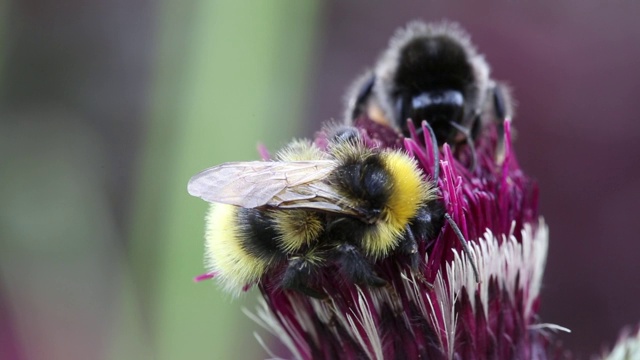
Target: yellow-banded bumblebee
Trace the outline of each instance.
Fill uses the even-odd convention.
[[[341,127],[330,136],[326,151],[307,141],[294,141],[278,153],[276,161],[235,162],[222,164],[195,175],[188,183],[188,193],[213,203],[207,216],[206,235],[207,260],[211,271],[228,291],[238,294],[247,284],[255,284],[267,273],[279,271],[281,288],[300,291],[313,297],[322,297],[322,292],[313,288],[314,274],[332,265],[353,283],[371,286],[382,286],[386,282],[375,274],[372,263],[396,253],[410,257],[412,268],[420,263],[417,241],[433,238],[442,228],[444,207],[437,197],[435,188],[425,177],[414,159],[402,151],[366,147],[357,128]]]
[[[513,103],[508,89],[502,84],[491,79],[489,66],[482,55],[473,46],[467,33],[456,24],[446,22],[431,24],[411,22],[404,28],[399,29],[391,39],[388,48],[383,52],[374,68],[357,79],[347,94],[347,109],[346,120],[355,119],[364,114],[375,121],[393,126],[408,136],[407,119],[419,122],[426,120],[433,128],[438,145],[448,143],[452,146],[466,141],[472,144],[485,124],[496,122],[501,142],[504,120],[513,116]]]

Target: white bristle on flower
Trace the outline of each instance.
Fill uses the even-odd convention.
[[[370,359],[383,360],[382,341],[377,329],[374,319],[366,300],[365,295],[359,287],[358,290],[358,303],[355,309],[351,310],[353,316],[347,314],[347,319],[351,330],[357,341],[367,353],[367,354]],[[365,331],[366,338],[363,338],[358,329],[356,322],[357,321]]]
[[[425,288],[412,272],[404,272],[401,276],[407,298],[412,302],[434,329],[439,329],[440,345],[449,358],[454,358],[457,317],[456,306],[465,288],[470,293],[468,298],[474,313],[481,309],[487,319],[489,315],[489,285],[491,279],[496,279],[499,286],[512,296],[522,290],[525,319],[533,315],[533,303],[539,294],[548,248],[548,227],[542,217],[536,225],[524,224],[520,242],[512,232],[499,238],[488,229],[480,240],[469,241],[469,253],[453,251],[454,259],[437,273],[432,289]],[[348,336],[364,350],[370,359],[383,359],[383,341],[377,328],[374,314],[379,314],[383,305],[388,304],[402,314],[402,307],[395,290],[387,288],[376,289],[357,289],[357,300],[348,312],[343,312],[332,298],[325,300],[310,299],[316,317],[333,331],[332,322],[337,322],[348,331]],[[309,358],[310,350],[304,339],[309,338],[320,346],[318,336],[314,333],[312,320],[302,306],[294,306],[296,319],[301,326],[299,330],[287,322],[287,318],[270,311],[263,299],[256,315],[249,315],[253,320],[280,338],[295,358]],[[476,265],[479,277],[476,283],[471,258]],[[296,303],[298,294],[289,295],[289,300]],[[480,305],[476,301],[475,292],[479,293]]]
[[[609,360],[617,360],[640,359],[640,327],[636,325],[636,328],[632,331],[628,329],[624,331],[613,348],[609,353],[604,353],[596,359]]]
[[[294,359],[299,360],[308,359],[310,356],[310,351],[305,352],[304,355],[300,351],[300,345],[307,344],[298,332],[289,332],[293,327],[287,322],[286,318],[272,314],[264,298],[260,297],[258,300],[259,304],[255,314],[244,308],[243,312],[252,320],[271,334],[279,339],[289,350]],[[254,334],[258,341],[263,347],[267,353],[275,359],[278,359],[256,332]],[[288,334],[298,334],[295,338]],[[303,348],[309,348],[304,346]]]

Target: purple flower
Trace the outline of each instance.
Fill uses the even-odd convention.
[[[505,154],[496,154],[497,130],[491,129],[476,142],[476,167],[470,170],[473,154],[466,145],[453,150],[447,144],[435,155],[428,130],[424,126],[417,131],[410,125],[411,138],[404,138],[393,130],[363,117],[355,123],[369,147],[403,148],[417,159],[425,174],[436,181],[448,214],[458,226],[468,245],[466,252],[451,223],[446,223],[436,239],[420,239],[419,254],[424,261],[416,272],[412,270],[405,255],[392,255],[375,263],[375,272],[389,283],[382,288],[360,287],[342,279],[328,267],[319,274],[319,282],[329,298],[321,300],[279,289],[277,275],[267,274],[259,284],[264,300],[256,315],[251,315],[257,322],[277,336],[296,359],[421,359],[458,358],[462,359],[553,358],[560,355],[550,336],[550,330],[563,329],[557,326],[541,323],[537,315],[540,305],[539,293],[547,254],[548,228],[538,213],[538,190],[536,184],[522,172],[511,147],[510,123],[505,124]],[[318,133],[315,145],[327,147],[326,134]]]

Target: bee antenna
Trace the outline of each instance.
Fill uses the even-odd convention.
[[[352,111],[350,115],[352,120],[355,120],[361,113],[361,107],[369,97],[372,91],[375,84],[376,78],[374,73],[369,75],[365,75],[365,79],[357,90],[355,97],[353,100],[353,107]],[[360,82],[360,80],[357,80],[356,83]]]
[[[474,171],[477,165],[477,156],[473,139],[470,133],[469,129],[468,129],[457,123],[452,121],[453,122],[450,122],[452,127],[453,127],[465,136],[470,148],[472,157],[471,161],[470,171]]]
[[[498,120],[497,127],[497,137],[496,151],[498,163],[502,163],[504,161],[505,151],[505,142],[504,123],[508,121],[513,114],[509,110],[510,98],[504,85],[500,84],[495,84],[492,90],[493,94],[493,102],[494,114]]]
[[[434,130],[426,120],[423,120],[422,124],[422,128],[426,128],[430,134],[432,147],[433,147],[434,161],[434,169],[433,173],[434,181],[437,183],[439,176],[439,149],[437,141]]]
[[[474,275],[476,283],[479,283],[479,276],[478,271],[473,258],[469,249],[468,244],[458,226],[448,213],[445,213],[444,216],[448,223],[451,225],[454,232],[458,237],[462,246],[463,250],[466,254],[470,261]]]
[[[506,96],[502,86],[496,84],[493,88],[493,103],[495,114],[498,119],[503,120],[507,117],[507,103]]]

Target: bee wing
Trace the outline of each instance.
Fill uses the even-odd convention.
[[[322,182],[336,168],[336,162],[329,160],[318,160],[316,161],[282,162],[234,162],[222,164],[205,170],[191,178],[188,184],[188,191],[190,195],[199,197],[206,201],[229,204],[249,208],[268,206],[294,208],[309,208],[330,211],[339,211],[340,207],[332,203],[337,201],[337,195],[325,205],[322,204],[326,192],[332,193],[331,188]]]

